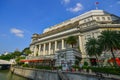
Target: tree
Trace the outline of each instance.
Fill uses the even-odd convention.
[[[73,47],[77,42],[76,36],[70,36],[66,39],[66,43],[70,44],[70,46],[71,44],[73,49]]]
[[[19,57],[15,59],[16,63],[19,64],[21,59],[25,59],[25,57],[23,57],[19,56]]]
[[[27,48],[23,48],[25,49],[21,52],[27,56],[30,54],[31,54],[31,52],[28,46]]]
[[[0,59],[7,60],[8,60],[19,57],[20,55],[21,57],[21,52],[19,51],[15,51],[6,55],[4,55],[4,54],[0,56]]]
[[[116,67],[117,64],[115,58],[115,56],[113,52],[114,49],[119,49],[120,47],[120,32],[115,31],[105,30],[106,31],[102,31],[100,36],[98,36],[101,47],[105,50],[110,50],[114,60],[114,62],[113,62]]]
[[[85,47],[86,51],[89,56],[95,56],[96,58],[96,60],[98,60],[98,56],[102,53],[102,51],[101,47],[100,47],[98,42],[97,39],[93,38],[89,38],[85,45]]]
[[[19,57],[17,56],[21,56],[22,53],[19,51],[14,51],[12,54],[14,58]]]

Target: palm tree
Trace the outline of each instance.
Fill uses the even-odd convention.
[[[114,64],[116,67],[117,64],[115,58],[115,54],[114,56],[113,50],[116,49],[120,48],[120,32],[115,31],[105,30],[106,31],[102,31],[100,36],[98,36],[99,40],[99,41],[101,45],[104,50],[110,50],[114,60]]]
[[[98,57],[102,51],[101,47],[100,47],[98,42],[97,39],[93,38],[89,38],[85,45],[85,47],[86,51],[89,56],[95,56],[96,58],[97,61],[98,59]]]
[[[70,36],[66,39],[66,43],[67,43],[72,45],[72,49],[73,47],[77,42],[76,36]]]

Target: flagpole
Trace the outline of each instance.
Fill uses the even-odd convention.
[[[99,2],[95,2],[96,11],[97,9],[98,11],[98,6]]]
[[[96,5],[96,10],[98,10],[98,7],[96,3],[95,7]]]

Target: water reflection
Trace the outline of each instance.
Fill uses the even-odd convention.
[[[0,70],[0,80],[30,80],[25,78],[24,78],[17,75],[13,74],[8,70]]]

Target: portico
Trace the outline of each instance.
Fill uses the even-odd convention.
[[[57,51],[61,50],[72,47],[68,44],[67,44],[65,40],[67,37],[66,38],[64,37],[65,38],[54,40],[53,42],[53,40],[45,42],[45,43],[35,45],[33,51],[34,51],[34,55],[35,57],[37,53],[39,55],[37,56],[50,55],[56,54],[54,53]],[[76,47],[78,47],[78,45],[73,46]],[[80,45],[80,42],[76,42],[79,43]],[[77,34],[76,36],[78,36]],[[80,41],[80,40],[79,39],[79,41]]]

